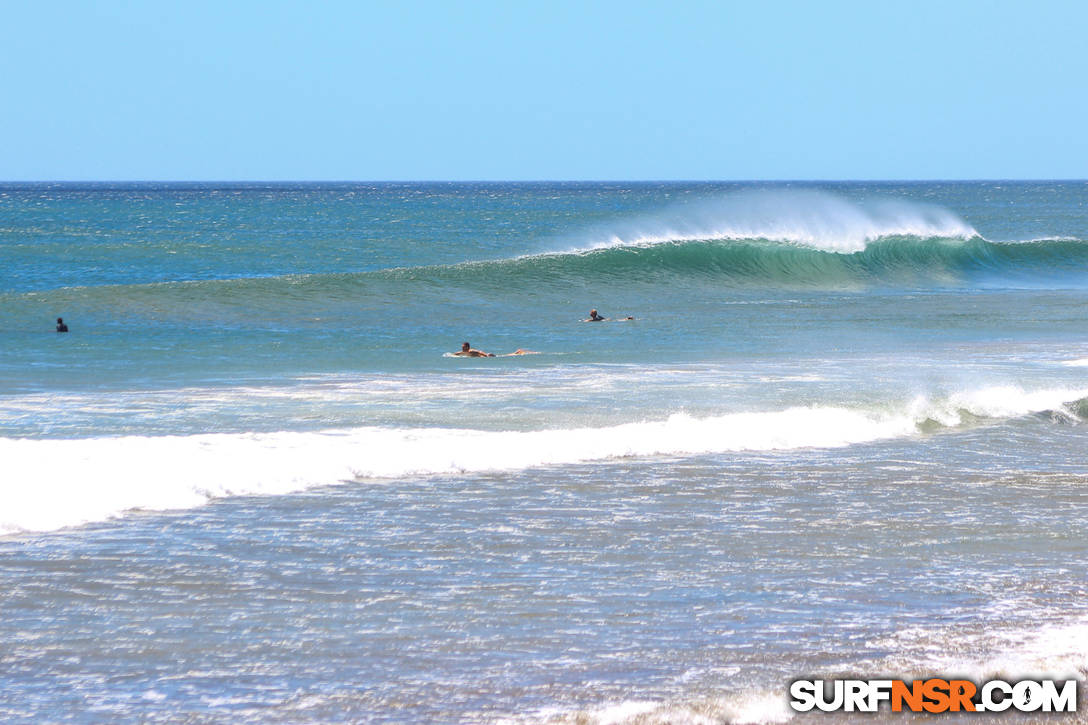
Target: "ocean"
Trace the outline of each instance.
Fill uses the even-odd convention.
[[[808,677],[1080,678],[1088,669],[1088,182],[648,183],[0,184],[0,720],[7,722],[807,722],[788,707],[790,682]],[[454,357],[464,341],[497,357]],[[596,308],[607,321],[582,322]]]

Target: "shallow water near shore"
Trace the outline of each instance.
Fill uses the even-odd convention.
[[[761,184],[0,185],[0,717],[9,720],[779,722],[789,720],[788,682],[806,676],[1083,677],[1088,667],[1088,458],[1088,184],[981,183],[771,185]],[[464,340],[497,354],[527,347],[539,355],[481,359],[444,358]],[[580,323],[591,308],[633,321]],[[72,332],[50,331],[62,315]]]

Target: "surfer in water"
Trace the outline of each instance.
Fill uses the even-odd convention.
[[[58,317],[56,323],[57,321],[56,328],[56,332],[60,333],[61,332],[69,332],[68,326],[64,323],[62,318]]]
[[[514,356],[533,355],[540,354],[539,352],[521,348],[516,349],[514,352],[496,356],[495,354],[473,349],[468,342],[462,344],[461,351],[451,354],[455,356],[480,357],[505,357]]]
[[[597,310],[594,309],[590,311],[590,316],[582,321],[585,322],[594,322],[607,321],[610,319],[600,316]],[[627,321],[636,319],[632,316],[625,316],[627,317],[617,319],[617,321]]]
[[[495,355],[493,354],[471,348],[470,343],[468,342],[463,342],[460,352],[452,353],[456,356],[479,357],[495,357]]]

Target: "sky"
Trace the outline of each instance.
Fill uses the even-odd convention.
[[[1087,179],[1088,173],[1088,54],[1085,49],[1088,2],[950,0],[763,2],[501,0],[277,2],[273,0],[23,2],[0,0],[0,180],[662,180]]]

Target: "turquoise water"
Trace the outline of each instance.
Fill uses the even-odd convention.
[[[1088,182],[637,184],[0,185],[0,613],[0,714],[7,719],[297,721],[617,720],[770,722],[786,718],[787,682],[810,673],[1083,673],[1088,659],[1085,420],[1088,416]],[[464,340],[498,358],[451,358]],[[612,320],[583,323],[591,307]],[[52,332],[59,315],[72,331]]]

